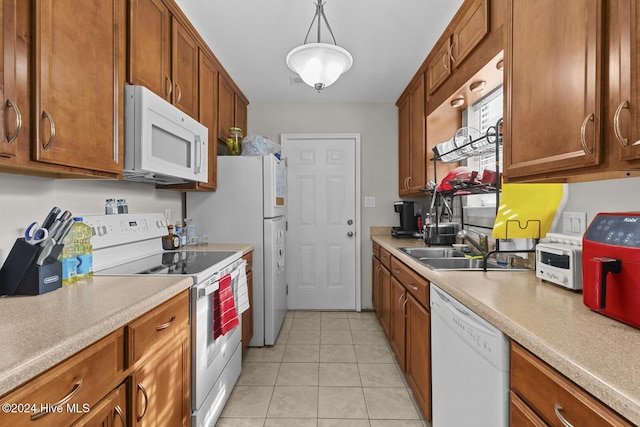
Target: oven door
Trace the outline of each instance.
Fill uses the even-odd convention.
[[[213,327],[213,293],[219,289],[219,282],[211,278],[193,286],[191,293],[192,305],[192,340],[191,344],[192,362],[192,395],[191,400],[193,412],[210,411],[212,408],[201,408],[203,403],[213,389],[223,370],[240,344],[241,340],[241,327],[237,327],[214,340]],[[240,268],[242,264],[230,273],[232,277],[232,287],[235,305],[237,307],[237,299]],[[232,385],[227,392],[230,393]]]

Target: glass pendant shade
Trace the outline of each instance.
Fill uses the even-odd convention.
[[[315,88],[319,91],[332,84],[344,73],[350,69],[353,63],[353,59],[350,53],[345,49],[334,44],[322,43],[308,43],[297,47],[291,50],[286,57],[286,63],[291,70],[297,73],[306,84]]]

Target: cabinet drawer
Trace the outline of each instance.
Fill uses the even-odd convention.
[[[137,361],[144,357],[147,352],[174,335],[180,329],[188,325],[189,317],[189,289],[179,295],[157,307],[129,324],[127,328],[129,350],[128,355],[128,366],[132,365]]]
[[[553,426],[563,426],[560,416],[573,426],[593,427],[614,426],[631,426],[631,425],[599,401],[525,349],[516,343],[512,341],[511,362],[511,389],[519,397],[536,413],[547,423]]]
[[[2,399],[3,404],[15,405],[15,413],[3,410],[0,414],[0,425],[23,426],[58,426],[69,425],[82,416],[87,407],[92,408],[122,380],[123,362],[124,351],[123,346],[123,333],[120,329],[69,358]],[[24,406],[29,405],[27,412]]]
[[[408,291],[411,294],[422,304],[429,308],[429,282],[395,258],[392,258],[391,263],[391,269],[392,275],[398,279]]]
[[[374,242],[372,244],[373,251],[373,255],[379,259],[380,257],[380,245]]]
[[[248,272],[252,269],[252,260],[253,252],[250,252],[242,256],[242,258],[247,262],[245,271]]]
[[[383,265],[389,269],[391,268],[391,255],[388,251],[381,247],[380,248],[380,254],[379,258],[382,265]]]

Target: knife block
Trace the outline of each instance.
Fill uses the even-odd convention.
[[[63,248],[63,244],[55,245],[52,250],[41,266],[37,265],[36,261],[43,248],[39,245],[31,245],[20,237],[14,244],[0,271],[0,295],[37,295],[52,291],[62,286],[62,265],[57,259]]]

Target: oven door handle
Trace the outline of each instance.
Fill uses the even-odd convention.
[[[219,281],[216,281],[202,288],[198,288],[198,298],[200,298],[205,297],[210,295],[214,292],[219,289]]]

